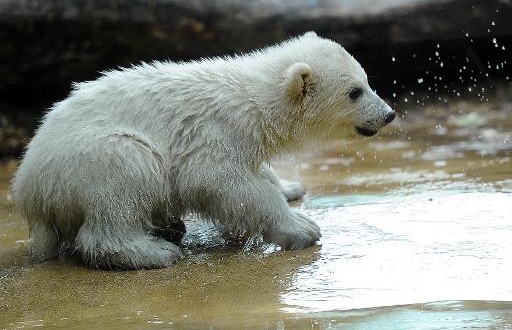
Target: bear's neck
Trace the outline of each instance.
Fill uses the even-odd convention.
[[[258,146],[257,151],[254,157],[259,163],[268,162],[273,158],[285,154],[289,154],[302,149],[304,143],[307,139],[307,131],[302,119],[301,110],[290,104],[287,108],[283,99],[284,93],[280,92],[283,87],[283,75],[278,72],[284,72],[294,62],[293,58],[277,57],[270,58],[256,52],[252,57],[233,60],[234,76],[237,82],[237,86],[244,86],[239,89],[245,102],[245,106],[238,108],[239,112],[245,120],[237,120],[236,125],[241,125],[242,129],[251,132],[251,137]]]
[[[303,123],[296,122],[294,114],[283,114],[291,109],[282,109],[282,95],[279,91],[282,83],[281,75],[275,73],[286,69],[287,62],[241,58],[219,59],[194,62],[180,68],[179,74],[172,70],[173,64],[163,65],[165,81],[162,85],[167,87],[158,94],[163,108],[173,103],[172,98],[182,99],[182,103],[194,105],[188,108],[172,109],[166,113],[171,118],[162,121],[178,122],[182,132],[189,134],[197,134],[198,139],[209,138],[211,143],[217,144],[228,150],[232,149],[235,154],[239,155],[241,161],[252,167],[258,168],[263,163],[267,163],[274,157],[297,150],[300,146]],[[177,141],[184,137],[172,135],[168,141]],[[169,134],[180,134],[170,130]]]

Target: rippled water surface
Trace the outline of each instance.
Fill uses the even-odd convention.
[[[276,247],[263,245],[251,248],[225,246],[221,237],[211,226],[190,218],[184,245],[187,257],[170,269],[124,272],[107,272],[86,269],[71,260],[57,260],[36,265],[27,263],[27,228],[19,214],[13,211],[7,184],[17,163],[9,160],[0,167],[0,327],[9,329],[42,326],[67,329],[114,328],[281,329],[457,329],[466,328],[489,329],[512,329],[512,130],[512,105],[507,103],[481,105],[461,102],[447,106],[428,107],[422,114],[411,114],[396,122],[378,137],[318,152],[279,161],[277,168],[288,179],[301,180],[309,192],[304,200],[291,205],[317,221],[323,232],[321,244],[303,251],[279,251]]]

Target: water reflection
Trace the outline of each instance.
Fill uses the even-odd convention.
[[[512,265],[510,257],[512,253],[512,227],[509,222],[512,211],[512,195],[501,193],[437,191],[418,194],[380,197],[376,200],[371,196],[345,198],[317,197],[305,202],[303,211],[318,219],[323,231],[321,258],[297,272],[292,285],[282,297],[287,311],[323,311],[398,305],[441,300],[510,300],[512,296]],[[318,206],[324,207],[322,212],[318,212]]]

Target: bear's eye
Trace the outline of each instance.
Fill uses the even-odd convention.
[[[362,90],[360,87],[354,87],[349,93],[348,95],[351,100],[354,101],[358,99],[361,95],[363,91]]]

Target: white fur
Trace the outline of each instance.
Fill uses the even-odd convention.
[[[392,110],[368,88],[366,75],[358,63],[338,44],[310,33],[278,45],[245,55],[183,63],[159,62],[106,72],[97,80],[77,84],[68,98],[55,104],[47,114],[28,148],[13,182],[14,199],[30,226],[31,252],[35,260],[54,258],[63,244],[71,247],[92,267],[132,269],[166,267],[181,256],[178,246],[152,235],[153,230],[177,222],[187,212],[192,211],[221,224],[223,229],[234,233],[251,234],[262,233],[265,240],[289,249],[302,249],[315,243],[320,237],[319,228],[314,222],[288,208],[285,197],[296,198],[304,194],[300,187],[285,188],[266,164],[275,156],[322,140],[356,137],[355,127],[363,126],[375,130],[384,125],[384,116]],[[347,94],[355,83],[364,88],[364,95],[356,103],[348,99]]]

